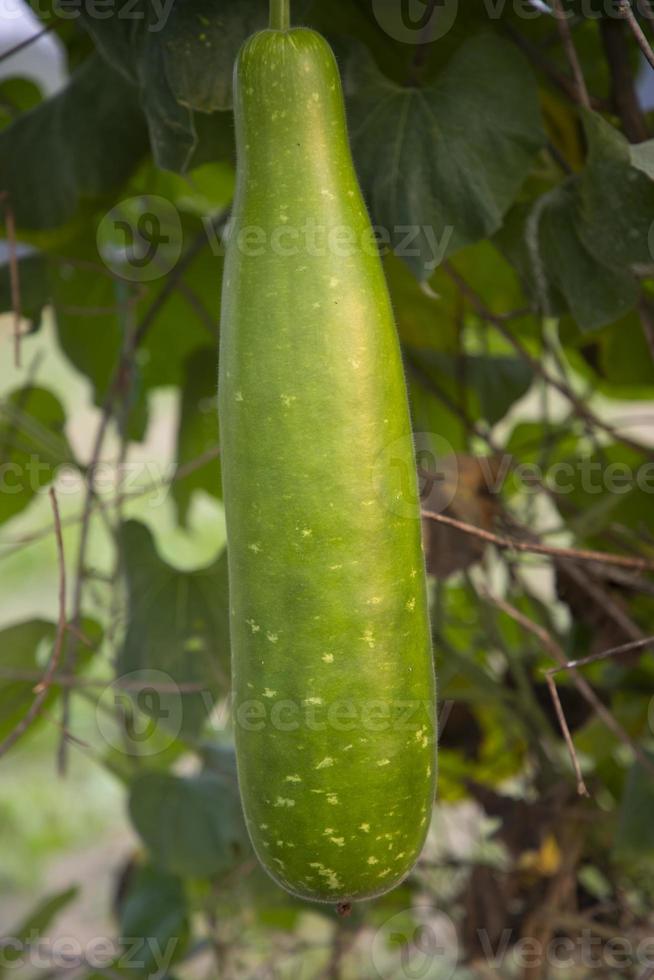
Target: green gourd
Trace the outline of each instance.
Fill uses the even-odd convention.
[[[219,393],[223,485],[228,537],[235,731],[240,789],[249,833],[260,861],[279,884],[299,897],[337,904],[376,896],[396,886],[411,870],[424,844],[434,795],[436,759],[435,688],[415,463],[405,382],[388,288],[351,158],[339,72],[329,44],[311,29],[289,29],[282,16],[279,27],[253,35],[240,50],[235,72],[235,110],[238,162],[237,186],[223,282]]]

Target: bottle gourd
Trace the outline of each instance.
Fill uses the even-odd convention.
[[[435,689],[414,455],[405,382],[391,304],[380,259],[351,158],[339,72],[329,44],[311,29],[283,27],[254,34],[241,49],[235,71],[235,111],[238,161],[237,187],[224,273],[220,349],[219,405],[224,498],[228,533],[234,720],[240,790],[250,836],[261,863],[279,884],[299,897],[337,904],[376,896],[397,885],[409,873],[424,843],[436,784]]]

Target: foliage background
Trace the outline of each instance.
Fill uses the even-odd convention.
[[[261,0],[176,0],[168,17],[139,0],[135,20],[118,5],[102,18],[90,4],[34,9],[65,46],[71,76],[65,89],[47,99],[24,77],[0,82],[0,172],[7,246],[0,282],[6,341],[0,374],[1,531],[0,740],[9,735],[28,711],[55,640],[60,572],[47,487],[54,483],[63,521],[69,624],[60,668],[69,680],[52,684],[38,719],[2,759],[0,906],[5,936],[139,937],[176,940],[168,980],[197,976],[402,977],[401,940],[425,919],[448,952],[412,951],[423,976],[588,976],[588,963],[525,962],[520,940],[599,939],[597,976],[646,976],[637,944],[651,931],[652,871],[652,654],[646,645],[582,671],[622,735],[601,720],[574,676],[558,678],[562,701],[591,798],[581,799],[544,679],[556,648],[574,660],[647,637],[652,629],[652,578],[632,568],[506,551],[431,521],[425,522],[442,718],[439,800],[423,861],[403,887],[338,923],[330,911],[296,902],[275,888],[253,862],[237,806],[227,713],[229,661],[215,379],[221,272],[220,238],[235,185],[230,72],[239,43],[266,18]],[[403,225],[418,228],[417,251],[384,259],[397,315],[422,468],[445,467],[446,482],[425,493],[425,507],[509,537],[652,560],[654,333],[654,139],[634,90],[641,54],[619,8],[566,5],[585,84],[576,79],[556,18],[527,4],[444,4],[452,25],[430,45],[395,36],[378,2],[296,3],[295,17],[327,33],[338,54],[345,84],[355,161],[374,220],[402,253]],[[49,963],[46,976],[158,976],[152,962],[127,966],[118,946],[103,969]],[[140,268],[126,246],[134,234],[139,255],[156,239],[155,257]],[[628,960],[617,965],[606,952],[614,939],[629,943]],[[16,312],[22,314],[19,364],[10,355]],[[570,467],[572,485],[563,493],[555,479],[559,463]],[[139,696],[139,682],[160,687],[157,701]],[[15,976],[43,976],[29,956]],[[448,249],[438,266],[428,228]],[[528,484],[523,465],[535,464],[543,480]],[[506,931],[509,937],[499,962],[488,964]],[[155,670],[181,686],[176,695]]]

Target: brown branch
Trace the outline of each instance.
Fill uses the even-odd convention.
[[[545,555],[561,560],[597,562],[638,571],[654,571],[654,561],[590,550],[558,547],[545,545],[535,541],[521,541],[501,536],[448,516],[431,511],[422,511],[422,517],[441,523],[483,540],[503,550],[510,550]]]
[[[0,54],[0,63],[8,59],[26,48],[46,34],[55,29],[58,25],[57,21],[53,20],[52,22],[41,30]]]
[[[648,40],[636,18],[633,11],[630,0],[621,0],[618,6],[619,12],[626,22],[634,37],[641,51],[651,67],[654,69],[654,52]]]
[[[198,693],[206,690],[206,685],[199,682],[161,683],[152,683],[141,681],[126,681],[120,678],[111,678],[101,679],[80,677],[76,675],[53,673],[49,681],[48,687],[57,686],[68,688],[72,690],[81,689],[106,688],[112,686],[122,690],[141,690],[146,686],[150,690],[160,693]],[[42,675],[34,671],[25,671],[0,668],[0,678],[5,680],[31,682],[39,680]],[[39,684],[38,689],[43,685]]]
[[[605,16],[600,19],[599,25],[603,46],[611,77],[611,95],[612,107],[620,119],[623,131],[629,140],[634,143],[639,143],[648,139],[648,129],[646,120],[637,96],[632,72],[624,22],[618,18]]]
[[[502,28],[510,38],[523,52],[537,68],[545,74],[554,85],[576,104],[580,104],[580,97],[574,80],[567,76],[560,73],[542,54],[541,47],[532,42],[518,31],[509,22],[502,22]],[[599,111],[605,111],[608,107],[604,101],[591,95],[590,99],[592,108]]]
[[[560,645],[547,630],[529,618],[509,603],[484,591],[484,596],[516,622],[537,638],[542,645],[560,665],[564,669],[569,669],[577,689],[610,731],[622,742],[630,748],[641,764],[650,774],[654,776],[654,763],[638,744],[630,736],[610,711],[597,696],[592,688],[575,667],[570,667],[565,653]],[[576,771],[579,764],[573,762]]]
[[[55,492],[51,487],[50,494],[54,517],[58,551],[59,567],[59,614],[56,635],[52,653],[45,671],[40,682],[34,688],[35,696],[29,709],[26,714],[0,744],[0,759],[16,743],[35,721],[42,711],[52,683],[52,678],[60,660],[66,628],[66,585],[65,562],[60,516]]]
[[[550,674],[547,672],[545,677],[560,727],[574,768],[577,781],[577,791],[578,795],[587,797],[591,796],[585,783],[576,751],[570,730],[568,725],[555,682]]]
[[[552,5],[562,46],[573,75],[577,96],[579,104],[588,109],[592,109],[589,95],[580,61],[575,47],[566,12],[563,8],[561,0],[552,0]]]
[[[573,668],[576,668],[605,660],[628,652],[646,648],[650,646],[654,645],[654,636],[650,636],[614,647],[604,651],[573,661],[568,661],[565,667],[552,668],[547,672],[551,675]]]

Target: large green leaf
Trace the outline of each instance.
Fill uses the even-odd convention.
[[[654,859],[654,823],[651,818],[654,807],[654,780],[651,774],[638,761],[631,766],[620,808],[619,820],[615,843],[617,852],[639,862],[646,861],[649,866]]]
[[[129,522],[123,528],[123,543],[129,600],[129,615],[126,636],[117,661],[118,676],[123,676],[136,671],[157,671],[168,675],[173,683],[181,685],[199,685],[199,691],[162,692],[152,710],[165,728],[175,734],[195,735],[200,732],[217,698],[227,693],[229,686],[229,627],[227,565],[225,552],[211,567],[193,572],[181,572],[168,566],[157,553],[153,539],[146,527],[136,522]]]
[[[589,149],[588,161],[578,185],[578,228],[580,237],[587,249],[607,267],[626,267],[637,264],[651,264],[654,260],[651,249],[650,238],[654,216],[654,179],[633,164],[629,144],[622,134],[596,113],[586,112],[584,116],[584,127]],[[636,156],[642,160],[645,151]]]
[[[183,467],[216,450],[219,444],[219,433],[217,409],[217,354],[215,348],[204,348],[195,352],[186,362],[186,374],[182,389],[181,407],[177,435],[177,462],[179,467]],[[200,468],[172,484],[172,491],[180,523],[185,524],[192,497],[199,489],[218,499],[222,498],[220,457],[209,461]]]
[[[354,155],[375,222],[390,233],[394,247],[420,278],[429,278],[440,260],[453,252],[496,231],[517,194],[544,139],[535,81],[524,59],[508,44],[488,34],[464,42],[440,76],[425,88],[403,88],[382,75],[366,51],[357,50],[348,63],[346,77]]]
[[[39,387],[30,386],[13,391],[0,402],[0,523],[14,516],[25,508],[39,491],[53,480],[58,468],[63,465],[75,465],[73,453],[65,434],[66,415],[58,399],[51,392]]]
[[[412,363],[418,364],[428,377],[432,376],[438,386],[448,394],[452,402],[457,403],[460,392],[460,377],[465,376],[470,387],[467,411],[475,419],[483,418],[492,425],[499,421],[516,401],[527,393],[533,380],[533,375],[529,365],[519,358],[503,356],[470,355],[463,359],[447,354],[428,351],[410,351]]]
[[[39,328],[42,312],[48,300],[46,264],[44,256],[31,249],[19,246],[18,253],[18,271],[20,306],[21,316],[29,320],[34,328]],[[0,265],[0,312],[12,311],[14,306],[11,278],[11,265],[7,254]]]
[[[64,90],[17,119],[0,133],[0,187],[8,192],[17,226],[26,229],[51,229],[67,223],[84,201],[101,199],[122,185],[147,150],[147,136],[135,89],[96,55],[92,55],[74,74]]]
[[[0,740],[4,739],[25,716],[34,699],[34,689],[38,678],[30,679],[28,675],[40,675],[45,669],[45,665],[51,653],[56,633],[56,625],[39,618],[14,625],[0,631],[0,665],[5,676],[0,676]],[[101,635],[100,626],[92,620],[82,619],[81,630],[94,649],[98,647]],[[56,684],[49,689],[40,718],[44,715],[61,691]],[[88,663],[93,651],[84,644],[80,646],[80,652],[76,662],[79,668]],[[10,674],[20,675],[18,679],[11,679]],[[23,674],[27,674],[29,679],[21,679]]]
[[[131,972],[148,977],[153,976],[165,961],[168,966],[183,955],[189,941],[189,913],[182,879],[152,865],[146,865],[137,868],[129,883],[129,888],[120,909],[120,936],[124,938],[127,953],[136,967]]]
[[[151,772],[138,777],[132,785],[129,803],[130,817],[153,858],[160,867],[172,873],[186,876],[205,877],[225,872],[241,864],[251,851],[235,781],[207,771],[191,778],[182,778],[167,774]]]

